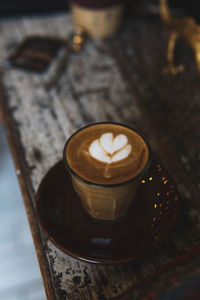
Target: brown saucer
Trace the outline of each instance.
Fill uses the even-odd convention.
[[[168,173],[158,164],[153,162],[148,176],[142,180],[141,186],[138,192],[128,215],[124,218],[116,222],[99,223],[93,220],[85,211],[79,199],[76,195],[72,186],[70,177],[62,161],[56,164],[46,175],[42,181],[38,190],[36,200],[36,208],[38,219],[43,230],[52,242],[60,249],[64,252],[73,257],[90,263],[113,264],[131,261],[141,257],[145,255],[159,246],[169,237],[176,223],[179,204],[176,187]]]

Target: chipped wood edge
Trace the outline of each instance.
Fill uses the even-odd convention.
[[[45,290],[47,299],[52,300],[57,299],[52,280],[51,279],[53,275],[49,267],[49,264],[45,253],[45,249],[42,242],[42,238],[41,234],[34,209],[32,204],[31,199],[33,199],[34,195],[30,179],[27,165],[25,161],[25,157],[24,152],[20,139],[17,127],[14,121],[11,117],[11,112],[6,102],[7,99],[6,92],[1,79],[0,80],[0,109],[2,113],[2,122],[5,129],[13,159],[16,170],[19,170],[19,174],[17,174],[17,178],[19,183],[28,219],[37,256],[42,277],[43,283]]]

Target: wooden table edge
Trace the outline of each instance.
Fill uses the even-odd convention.
[[[31,231],[38,260],[44,286],[47,298],[49,300],[57,299],[51,278],[54,277],[49,267],[49,263],[45,254],[45,250],[42,243],[42,239],[40,230],[39,225],[37,221],[31,200],[34,196],[32,185],[28,173],[28,167],[25,161],[24,150],[22,145],[20,142],[19,134],[15,121],[11,119],[11,114],[10,110],[6,104],[7,96],[5,89],[3,85],[2,80],[0,80],[0,108],[2,112],[2,119],[3,125],[5,129],[13,159],[16,170],[19,170],[19,174],[17,174],[17,178],[19,183],[22,194],[22,196],[26,211]]]

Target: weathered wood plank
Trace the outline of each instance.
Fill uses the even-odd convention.
[[[7,95],[4,105],[5,119],[17,167],[21,173],[19,177],[30,221],[43,276],[48,299],[109,299],[121,294],[133,285],[138,283],[144,278],[180,255],[200,242],[200,221],[198,217],[199,207],[194,205],[199,193],[197,182],[198,169],[196,165],[199,160],[197,150],[191,150],[190,145],[195,142],[196,149],[200,149],[196,128],[199,123],[197,116],[199,109],[199,88],[193,74],[188,78],[183,74],[176,78],[161,77],[161,70],[164,63],[164,47],[166,40],[166,35],[159,22],[139,21],[135,20],[128,23],[116,39],[106,42],[89,40],[81,53],[71,56],[68,67],[58,83],[57,87],[49,92],[45,90],[44,84],[49,74],[53,71],[53,66],[45,75],[38,75],[14,69],[4,70],[4,83]],[[59,251],[41,232],[35,214],[35,201],[34,196],[41,180],[50,167],[62,157],[62,151],[65,141],[75,129],[92,122],[105,120],[122,122],[142,131],[148,136],[154,152],[159,156],[173,176],[177,183],[184,201],[184,222],[165,245],[149,256],[135,263],[110,267],[91,265],[75,260]],[[38,33],[66,37],[73,31],[69,15],[41,18],[22,19],[11,21],[2,21],[1,28],[0,60],[2,64],[13,48],[24,36]],[[191,89],[194,94],[194,103],[189,102]],[[194,116],[190,122],[191,112]],[[191,140],[189,132],[193,134]],[[195,180],[195,185],[190,184]]]

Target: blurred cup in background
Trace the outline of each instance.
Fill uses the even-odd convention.
[[[94,38],[105,38],[113,36],[117,31],[122,23],[122,19],[124,6],[125,1],[119,0],[71,0],[71,8],[73,20],[75,27],[84,29],[88,35]]]

